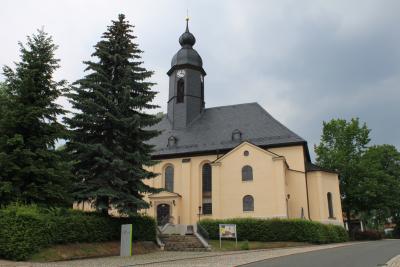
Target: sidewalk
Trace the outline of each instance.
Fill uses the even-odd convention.
[[[397,256],[393,258],[389,261],[386,263],[387,267],[400,267],[400,255]]]
[[[129,257],[111,257],[90,259],[69,261],[46,263],[12,262],[0,260],[0,266],[3,267],[64,267],[70,266],[75,267],[115,267],[142,266],[225,266],[235,266],[265,259],[318,250],[351,245],[356,243],[346,243],[323,245],[313,245],[305,247],[256,250],[242,251],[220,252],[177,252],[163,251]],[[390,267],[400,267],[396,265]]]

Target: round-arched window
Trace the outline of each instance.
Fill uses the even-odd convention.
[[[164,187],[167,191],[172,192],[173,192],[174,188],[174,170],[173,166],[170,165],[165,168],[165,183]]]
[[[251,195],[247,195],[243,197],[243,211],[254,211],[254,199]]]
[[[247,165],[242,168],[242,181],[252,181],[253,179],[253,171],[251,166]]]

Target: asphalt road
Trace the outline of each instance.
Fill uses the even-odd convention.
[[[296,254],[252,263],[240,266],[247,267],[319,267],[370,267],[385,266],[385,263],[395,256],[400,254],[400,240],[384,240],[380,241],[365,242],[349,246],[328,249],[311,252]]]

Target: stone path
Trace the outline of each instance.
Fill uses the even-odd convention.
[[[235,266],[265,259],[318,250],[344,246],[348,246],[354,243],[348,243],[334,244],[314,246],[310,246],[293,248],[269,249],[244,251],[224,252],[175,252],[163,251],[129,257],[110,257],[70,261],[47,263],[36,263],[20,262],[0,261],[0,266],[3,267],[64,267],[119,267],[142,266],[225,266]],[[393,267],[400,267],[395,264]]]
[[[400,267],[400,255],[397,256],[393,258],[389,261],[386,263],[387,267]]]

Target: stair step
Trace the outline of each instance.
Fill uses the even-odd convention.
[[[196,236],[192,235],[161,235],[159,236],[163,243],[165,244],[164,249],[168,251],[208,251],[198,239]]]

